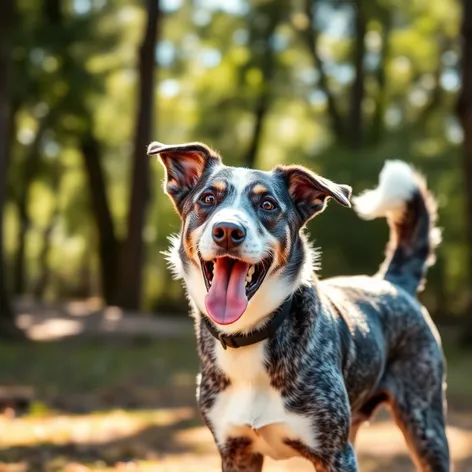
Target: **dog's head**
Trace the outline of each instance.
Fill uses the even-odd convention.
[[[350,206],[351,188],[326,179],[301,166],[277,166],[270,172],[225,166],[218,154],[202,143],[191,143],[180,145],[165,145],[155,142],[148,146],[148,155],[159,155],[166,172],[165,188],[182,220],[182,232],[174,249],[190,296],[199,310],[226,332],[246,331],[275,309],[300,285],[304,266],[311,265],[301,231],[306,222],[325,209],[328,199],[332,198],[343,206]]]

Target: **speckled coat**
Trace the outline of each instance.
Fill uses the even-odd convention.
[[[448,443],[445,432],[445,364],[438,334],[426,310],[416,298],[437,243],[436,208],[423,179],[406,164],[399,162],[382,171],[379,188],[359,198],[358,212],[366,217],[386,216],[392,232],[385,261],[376,276],[341,277],[320,281],[313,275],[302,278],[298,275],[312,262],[311,251],[300,229],[308,219],[324,209],[329,197],[347,206],[350,189],[333,183],[298,166],[279,168],[270,173],[222,166],[219,156],[201,143],[173,146],[152,143],[149,154],[159,154],[166,169],[166,188],[183,220],[183,231],[175,240],[169,257],[173,270],[183,276],[194,310],[198,350],[201,362],[197,396],[203,419],[213,434],[222,459],[222,472],[261,472],[265,454],[278,459],[299,455],[309,460],[319,472],[354,472],[358,470],[354,447],[357,430],[382,403],[387,403],[407,442],[416,466],[423,472],[448,472],[450,468]],[[257,223],[256,238],[274,246],[272,252],[274,271],[285,276],[285,285],[278,285],[267,276],[265,296],[277,298],[288,287],[294,287],[290,312],[274,335],[257,345],[238,349],[224,349],[202,321],[202,298],[206,293],[200,267],[203,263],[201,239],[219,207],[236,215],[244,213],[245,224]],[[257,209],[261,189],[279,203],[280,209],[271,216]],[[259,320],[258,329],[272,317],[256,311],[254,305],[262,310],[273,302],[270,298],[252,304],[251,313],[243,316]],[[213,185],[221,195],[211,208],[201,206],[199,197]],[[245,257],[240,252],[233,257]]]
[[[415,460],[432,464],[421,470],[448,471],[447,441],[444,432],[442,384],[443,380],[443,358],[432,323],[418,301],[401,288],[379,278],[352,277],[332,279],[302,287],[294,294],[291,312],[273,339],[265,343],[266,367],[272,385],[283,397],[286,409],[311,417],[320,445],[319,451],[312,451],[300,442],[288,442],[321,470],[346,471],[357,470],[349,442],[351,423],[354,431],[361,422],[368,419],[380,402],[390,402],[402,429],[412,429],[411,438],[418,456]],[[219,370],[215,362],[215,340],[206,329],[203,323],[198,323],[198,346],[202,367],[199,395],[200,408],[204,419],[218,394],[228,386],[229,380]],[[245,468],[240,465],[228,465],[224,471],[258,471],[263,460],[247,452],[245,459],[249,463]],[[432,425],[437,432],[430,438],[416,438],[415,427],[424,430]],[[231,441],[221,451],[225,461],[229,462],[235,451]],[[245,449],[250,446],[243,440],[241,446]]]

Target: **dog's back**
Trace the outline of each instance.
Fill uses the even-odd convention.
[[[323,291],[336,304],[344,304],[343,313],[354,313],[349,321],[353,325],[363,322],[363,316],[372,318],[369,322],[377,324],[384,334],[388,346],[395,345],[398,337],[402,338],[410,331],[414,331],[431,325],[428,314],[418,301],[416,295],[423,287],[427,269],[435,260],[434,250],[440,241],[440,231],[435,225],[437,217],[435,200],[427,189],[424,179],[409,165],[401,161],[388,161],[380,174],[379,185],[376,189],[367,191],[353,199],[357,213],[366,220],[386,216],[390,229],[390,239],[386,252],[386,257],[377,274],[372,277],[336,277],[322,282]]]

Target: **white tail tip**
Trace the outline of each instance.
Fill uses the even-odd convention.
[[[360,195],[352,199],[355,209],[359,216],[365,219],[372,219],[385,216],[389,213],[396,212],[403,209],[406,202],[410,199],[412,195],[418,187],[418,182],[416,174],[413,168],[406,163],[400,160],[391,160],[386,162],[379,176],[379,183],[376,189],[367,190]]]

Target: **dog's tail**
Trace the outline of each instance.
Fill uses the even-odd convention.
[[[410,293],[415,294],[422,289],[427,268],[433,264],[435,259],[435,249],[441,238],[440,231],[435,225],[437,217],[437,206],[435,200],[429,192],[424,178],[409,165],[402,161],[396,160],[386,162],[379,176],[379,186],[375,189],[366,191],[359,196],[353,199],[356,211],[363,219],[373,219],[379,217],[386,217],[390,227],[390,240],[387,247],[385,260],[380,269],[379,274],[388,280],[402,287]]]

